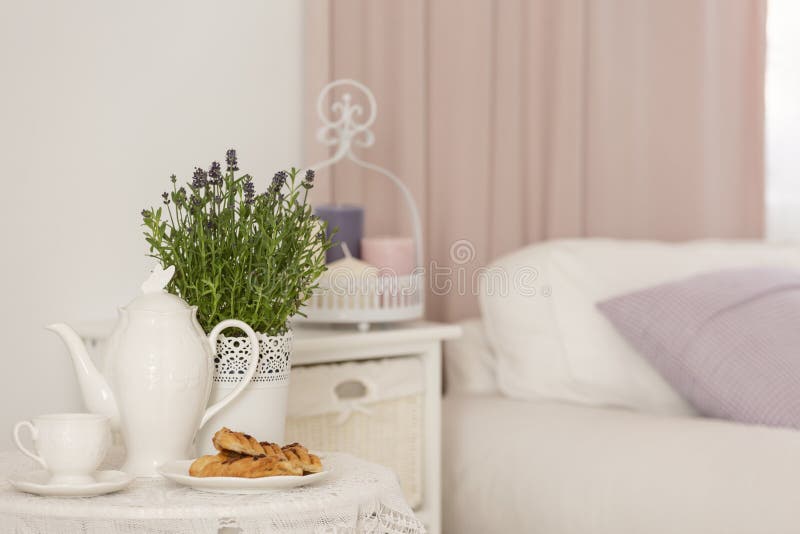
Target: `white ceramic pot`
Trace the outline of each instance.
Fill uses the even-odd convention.
[[[252,435],[260,440],[283,444],[287,404],[293,335],[290,329],[284,335],[272,336],[256,333],[259,343],[259,362],[250,383],[243,392],[217,413],[199,432],[196,447],[201,454],[215,454],[211,440],[214,433],[223,426]],[[226,397],[238,386],[246,375],[250,342],[247,337],[232,337],[220,336],[217,340],[217,352],[214,358],[214,373],[210,404]]]

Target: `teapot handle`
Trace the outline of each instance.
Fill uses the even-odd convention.
[[[237,397],[249,384],[257,369],[259,358],[259,342],[256,334],[250,326],[241,321],[232,319],[222,321],[216,325],[209,335],[208,338],[212,350],[212,354],[216,354],[217,350],[217,339],[221,332],[228,328],[235,327],[240,329],[246,333],[250,342],[250,357],[248,367],[246,372],[237,386],[226,396],[218,402],[207,408],[199,426],[201,428],[215,415],[223,408]]]

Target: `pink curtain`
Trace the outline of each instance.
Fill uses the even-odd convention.
[[[412,190],[422,212],[427,253],[431,261],[467,272],[525,244],[548,238],[575,236],[604,236],[677,240],[702,237],[759,237],[763,231],[763,80],[765,41],[765,0],[311,0],[307,0],[306,51],[306,108],[311,111],[317,91],[329,80],[350,76],[372,87],[381,107],[375,131],[378,142],[364,157],[395,170]],[[359,202],[367,206],[367,231],[371,234],[408,234],[408,220],[390,186],[346,166],[333,170],[333,181],[323,179],[315,201]],[[429,298],[429,317],[451,320],[476,314],[477,306],[470,287]],[[316,117],[310,112],[306,122],[308,161],[320,159],[326,154],[315,142]],[[453,258],[456,247],[466,247],[467,255]]]

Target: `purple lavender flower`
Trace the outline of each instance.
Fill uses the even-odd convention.
[[[279,192],[285,184],[288,178],[288,174],[284,171],[277,171],[273,177],[271,185],[269,189],[274,194]]]
[[[281,170],[281,171],[276,172],[272,180],[272,185],[280,188],[287,182],[288,175],[285,171]]]
[[[213,185],[218,185],[222,183],[221,172],[221,166],[219,162],[213,161],[209,169],[208,175],[210,179],[209,182]]]
[[[226,158],[227,168],[228,171],[234,171],[238,170],[238,163],[236,151],[235,149],[229,149],[226,154]]]
[[[175,174],[172,174],[170,177],[170,179],[171,183],[175,184],[177,180],[177,178]]]
[[[244,202],[249,205],[253,204],[255,195],[255,187],[252,181],[248,179],[244,182],[243,189],[245,194],[245,198]]]
[[[144,208],[141,212],[142,217],[145,218],[147,218],[151,215],[150,214],[149,210],[145,209]]]
[[[170,202],[169,195],[167,192],[163,192],[161,196],[162,196],[164,205],[168,205]]]
[[[194,189],[199,189],[206,186],[208,184],[206,171],[198,167],[194,169],[193,178],[191,187]]]
[[[306,171],[303,181],[301,185],[307,190],[312,188],[315,176],[315,172],[312,168]]]

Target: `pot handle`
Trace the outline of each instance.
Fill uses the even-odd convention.
[[[208,338],[213,354],[217,354],[217,338],[223,330],[233,327],[238,328],[246,333],[250,342],[250,355],[249,364],[246,372],[237,386],[225,397],[213,405],[207,408],[199,426],[201,428],[215,415],[223,408],[237,397],[249,384],[257,369],[259,358],[259,342],[255,333],[251,327],[242,321],[231,319],[222,321],[216,325],[209,335]]]

